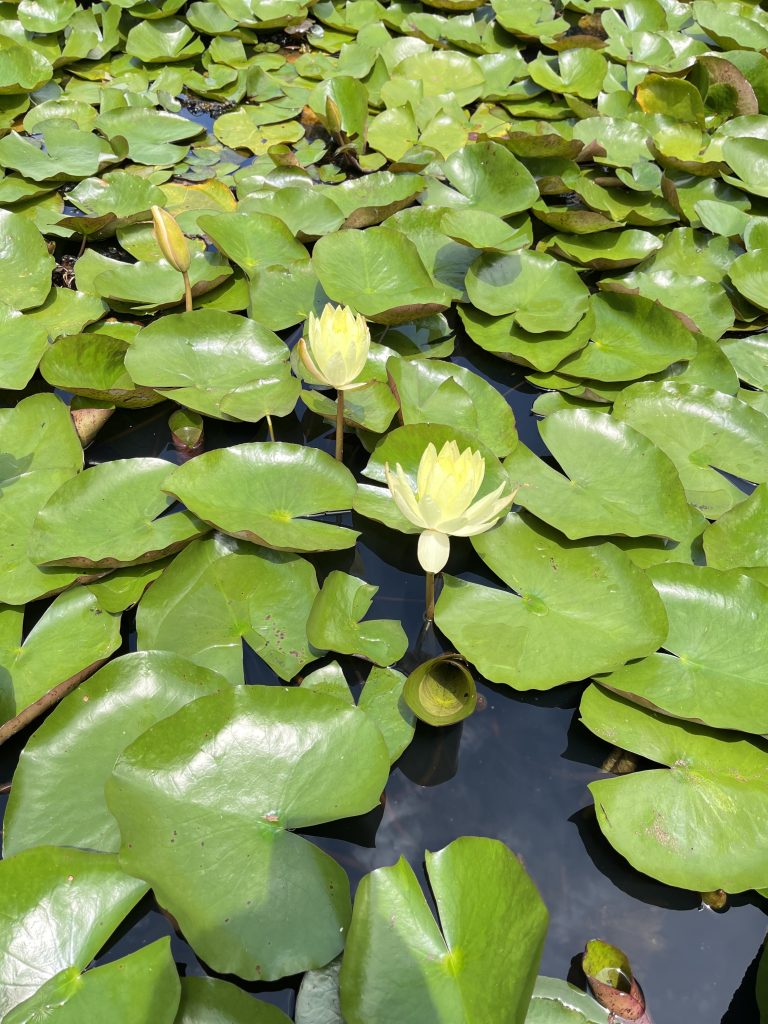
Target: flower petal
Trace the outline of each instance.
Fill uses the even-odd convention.
[[[441,571],[447,562],[450,551],[450,539],[446,534],[432,530],[426,530],[420,535],[418,545],[418,559],[423,569],[427,572],[437,573]]]

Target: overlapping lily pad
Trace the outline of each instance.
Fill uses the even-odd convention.
[[[238,687],[198,699],[149,729],[121,755],[107,789],[108,805],[119,822],[122,839],[120,861],[124,869],[150,883],[162,905],[168,908],[197,952],[213,969],[251,979],[274,979],[324,965],[342,949],[350,914],[348,881],[342,869],[331,858],[291,830],[370,810],[378,801],[389,771],[389,757],[380,731],[362,711],[310,690],[252,686]]]

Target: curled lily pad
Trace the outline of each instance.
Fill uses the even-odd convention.
[[[96,465],[63,484],[48,501],[36,518],[30,542],[33,558],[40,564],[111,568],[153,560],[177,550],[207,531],[208,527],[187,510],[164,514],[174,502],[162,489],[174,467],[159,459],[127,459]],[[83,530],[84,521],[89,525],[87,531]]]
[[[171,653],[155,651],[128,654],[109,663],[63,700],[28,742],[14,775],[13,788],[4,820],[3,853],[5,857],[31,847],[45,845],[78,847],[115,853],[120,847],[119,829],[105,802],[104,787],[119,754],[155,722],[175,712],[185,704],[228,685],[220,675]]]
[[[125,367],[125,356],[129,346],[127,342],[107,334],[88,333],[84,334],[72,334],[60,339],[47,349],[41,362],[40,373],[53,386],[77,395],[109,402],[117,407],[144,408],[157,404],[164,399],[152,389],[140,387],[135,384]]]
[[[119,822],[122,839],[120,861],[125,870],[150,882],[160,903],[172,913],[195,950],[213,969],[251,979],[274,979],[324,965],[342,949],[350,914],[348,881],[344,872],[328,855],[290,830],[366,812],[377,804],[390,767],[382,735],[366,713],[311,690],[265,686],[236,687],[194,701],[149,729],[120,756],[107,787],[107,803]]]
[[[627,956],[618,948],[600,940],[592,940],[587,943],[582,962],[582,966],[590,987],[599,1003],[613,1014],[626,1021],[638,1021],[645,1016],[645,998],[634,976]]]
[[[354,477],[344,466],[322,451],[293,444],[265,442],[241,445],[206,453],[178,468],[167,482],[167,491],[181,500],[193,512],[230,535],[284,551],[338,550],[354,545],[358,533],[345,527],[315,521],[310,518],[351,508],[355,492]]]
[[[521,327],[514,313],[501,316],[492,316],[469,305],[459,309],[459,315],[470,338],[480,347],[501,357],[545,372],[555,369],[565,358],[582,349],[588,343],[595,325],[594,316],[590,308],[572,329],[563,331],[530,332]]]
[[[419,719],[433,726],[444,726],[454,724],[470,716],[476,707],[477,695],[474,680],[464,661],[455,655],[447,654],[430,659],[420,665],[410,673],[406,682],[404,696],[409,707]]]
[[[315,600],[307,622],[307,636],[314,647],[365,658],[385,667],[397,661],[404,655],[408,645],[407,636],[398,620],[371,620],[361,621],[369,609],[378,588],[340,571],[334,571],[329,574]]]
[[[318,586],[314,567],[301,557],[260,548],[218,534],[192,544],[179,555],[142,598],[136,616],[139,649],[172,651],[219,673],[233,683],[243,681],[243,640],[281,679],[290,679],[305,665],[325,652],[310,647],[305,628]]]
[[[42,845],[0,862],[0,914],[3,924],[0,934],[0,1012],[4,1017],[30,997],[59,972],[74,967],[83,971],[100,950],[113,931],[148,890],[147,884],[122,872],[115,856]],[[49,909],[41,923],[42,907]]]
[[[186,459],[200,453],[203,449],[204,443],[204,422],[202,417],[196,413],[181,409],[177,409],[169,418],[168,422],[172,440],[175,448],[182,458]]]

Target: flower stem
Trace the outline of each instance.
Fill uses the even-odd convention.
[[[266,420],[269,438],[273,443],[275,440],[275,436],[273,424],[271,416],[268,414],[266,414]]]
[[[186,312],[191,312],[193,309],[192,294],[190,281],[188,272],[184,271],[182,273],[184,285],[185,307]]]
[[[429,622],[433,622],[434,618],[435,592],[435,574],[432,572],[426,572],[426,606],[425,617]]]
[[[336,435],[335,452],[336,461],[343,462],[343,442],[344,420],[344,391],[340,389],[337,393]]]

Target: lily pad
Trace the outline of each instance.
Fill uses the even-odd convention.
[[[768,567],[768,486],[762,483],[744,500],[740,502],[707,529],[703,537],[703,543],[708,565],[718,569],[746,569]]]
[[[744,498],[744,492],[717,470],[756,482],[768,482],[768,474],[764,454],[768,438],[768,417],[736,398],[702,386],[665,381],[656,383],[640,383],[628,388],[618,396],[614,406],[614,415],[645,435],[667,454],[676,466],[690,503],[711,519],[717,518]]]
[[[28,549],[33,524],[39,511],[62,484],[78,474],[83,464],[82,447],[65,405],[54,396],[40,394],[21,400],[14,409],[0,410],[0,434],[3,451],[0,461],[0,480],[3,486],[0,511],[0,601],[13,605],[22,605],[28,601],[57,592],[74,582],[78,574],[70,570],[41,568],[30,560]]]
[[[559,979],[538,977],[524,1024],[611,1024],[609,1011],[600,1006],[594,999],[573,985]]]
[[[186,407],[217,418],[256,422],[266,415],[287,415],[294,408],[300,392],[299,382],[291,376],[288,349],[278,336],[253,320],[216,310],[199,310],[159,318],[140,332],[128,350],[125,360],[126,368],[137,381]]]
[[[208,452],[178,468],[165,485],[168,492],[181,500],[196,515],[232,536],[284,551],[310,551],[337,550],[353,546],[358,533],[343,527],[309,519],[351,508],[355,492],[354,477],[344,466],[322,451],[286,443],[256,442]]]
[[[488,838],[462,837],[436,853],[425,853],[427,872],[440,917],[440,926],[434,919],[413,870],[402,857],[393,867],[378,868],[364,878],[358,890],[340,977],[341,1009],[347,1024],[415,1024],[419,1021],[476,1024],[492,1019],[508,1024],[522,1024],[530,1001],[549,919],[539,894],[517,858],[502,842]]]
[[[435,623],[486,679],[518,689],[547,689],[565,682],[582,679],[654,652],[668,633],[664,607],[649,578],[611,543],[591,545],[560,540],[554,532],[513,513],[492,530],[472,539],[473,546],[484,561],[516,594],[446,576],[444,588],[436,606]]]
[[[38,847],[0,862],[0,914],[3,924],[0,934],[0,1013],[5,1016],[30,997],[59,972],[71,967],[83,970],[97,954],[114,930],[147,891],[147,884],[120,871],[116,856],[49,847]],[[41,907],[48,909],[41,924]]]
[[[539,190],[531,173],[507,148],[498,142],[484,141],[464,146],[449,157],[443,165],[444,175],[454,190],[430,181],[427,197],[430,205],[485,211],[503,217],[526,210],[539,198]]]
[[[104,334],[94,333],[78,334],[74,333],[63,338],[47,348],[40,365],[40,373],[51,385],[74,394],[111,403],[118,407],[144,408],[157,404],[163,400],[163,396],[148,388],[137,387],[125,367],[125,356],[130,347],[126,341]]]
[[[571,330],[562,331],[530,332],[519,326],[515,313],[494,317],[469,305],[459,309],[459,314],[469,336],[478,346],[503,358],[546,372],[554,369],[568,356],[584,348],[591,336],[596,323],[590,308]]]
[[[430,725],[439,727],[451,725],[461,721],[473,713],[477,703],[476,687],[471,674],[462,660],[454,655],[448,654],[429,659],[411,672],[406,681],[404,696],[409,707],[416,717]]]
[[[365,658],[381,666],[388,666],[399,660],[407,650],[408,640],[400,622],[395,620],[375,620],[361,621],[368,611],[378,588],[346,573],[334,570],[329,574],[314,601],[307,623],[307,637],[314,648]]]
[[[342,949],[350,914],[348,882],[345,873],[326,853],[289,831],[368,811],[377,804],[388,775],[389,761],[381,733],[365,713],[324,695],[299,688],[236,687],[196,700],[149,729],[121,755],[107,787],[107,803],[119,822],[123,842],[119,862],[129,873],[146,879],[200,956],[215,970],[251,979],[274,979],[324,965]]]
[[[137,459],[115,460],[94,466],[63,484],[48,500],[35,520],[30,541],[31,557],[41,565],[111,568],[154,560],[179,549],[209,528],[187,510],[164,514],[175,501],[162,491],[174,467],[162,459]]]
[[[637,869],[669,885],[701,892],[739,892],[768,885],[768,867],[765,863],[761,824],[768,812],[768,746],[763,742],[747,740],[741,736],[667,718],[593,685],[584,694],[580,707],[581,719],[588,728],[612,744],[669,767],[642,771],[590,784],[599,826],[611,845]]]
[[[310,648],[305,626],[318,586],[314,567],[301,557],[258,548],[218,534],[194,543],[177,556],[161,578],[148,591],[139,604],[136,621],[139,650],[169,650],[222,674],[231,683],[243,683],[243,640],[281,679],[291,679],[302,667],[324,653]]]
[[[435,285],[420,258],[415,245],[400,232],[387,227],[375,227],[365,231],[345,230],[320,238],[315,245],[312,258],[319,282],[332,300],[349,305],[358,312],[377,323],[398,324],[442,311],[450,305],[450,298],[445,289]]]
[[[589,296],[588,290],[572,267],[543,253],[524,251],[507,254],[483,254],[470,268],[467,274],[466,287],[471,302],[482,311],[494,315],[514,313],[516,321],[524,330],[535,333],[571,330],[586,313]]]
[[[198,697],[216,692],[229,684],[218,674],[171,653],[154,651],[128,654],[106,665],[61,702],[28,742],[14,774],[13,787],[4,819],[3,852],[5,858],[30,847],[46,845],[79,847],[106,852],[118,852],[120,845],[120,831],[105,802],[104,786],[120,753],[149,727]]]
[[[539,431],[549,451],[566,475],[562,475],[521,445],[504,461],[505,468],[514,486],[518,487],[517,503],[562,532],[572,540],[592,536],[619,534],[627,536],[655,535],[680,540],[688,534],[689,512],[686,496],[675,466],[668,456],[640,432],[597,411],[575,409],[556,412],[539,422]]]
[[[51,289],[51,276],[54,264],[43,237],[34,225],[26,218],[17,213],[0,209],[0,259],[2,259],[5,278],[3,290],[3,302],[13,309],[23,310],[38,306],[45,300]]]
[[[175,1024],[290,1024],[289,1019],[277,1007],[255,999],[236,986],[226,981],[207,977],[189,977],[181,980],[181,998]]]

